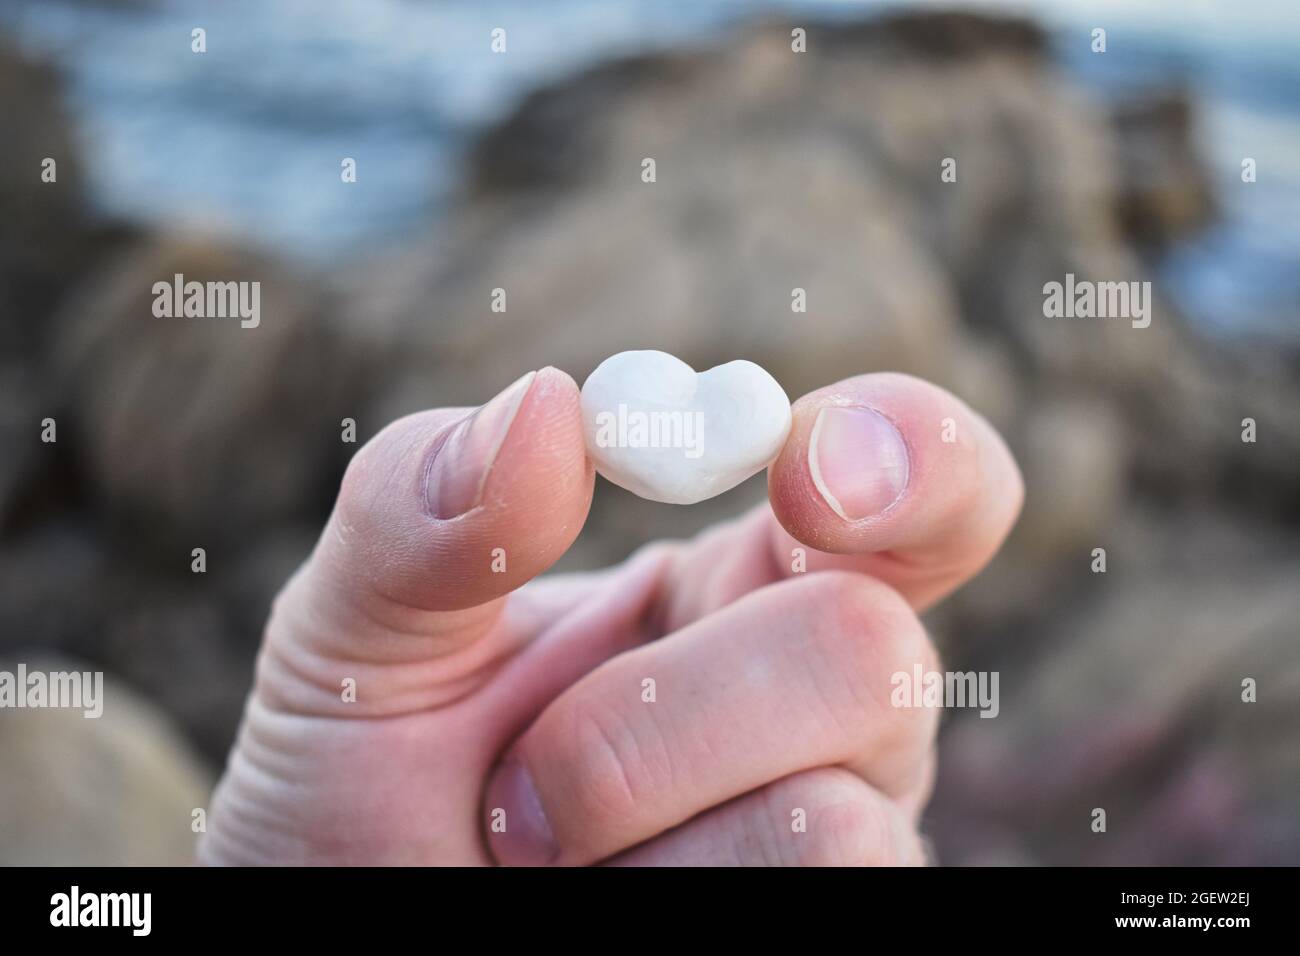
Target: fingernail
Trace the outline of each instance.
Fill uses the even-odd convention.
[[[517,412],[537,373],[531,371],[457,424],[436,449],[426,475],[425,492],[430,514],[442,519],[460,516],[480,504],[484,485]]]
[[[809,443],[809,466],[814,483],[828,505],[844,520],[855,521],[883,512],[902,496],[909,478],[909,453],[901,434],[891,421],[872,409],[856,406],[828,406],[821,410],[814,422]]]
[[[530,774],[524,765],[516,759],[508,758],[499,768],[488,788],[487,795],[487,823],[490,846],[497,861],[505,865],[530,866],[550,864],[558,857],[559,849]]]

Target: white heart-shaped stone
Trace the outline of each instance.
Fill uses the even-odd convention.
[[[624,351],[603,361],[582,385],[581,401],[587,448],[600,473],[612,482],[650,500],[676,504],[692,504],[723,493],[763,469],[776,457],[788,436],[792,422],[789,398],[772,376],[753,362],[737,360],[698,373],[676,357],[662,351]]]

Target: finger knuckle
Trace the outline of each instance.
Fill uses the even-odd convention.
[[[910,670],[915,662],[929,669],[937,664],[937,654],[916,614],[901,595],[891,587],[869,577],[849,572],[825,572],[816,576],[825,578],[814,586],[813,599],[825,612],[825,619],[818,631],[821,651],[858,679],[870,679],[902,669]]]
[[[863,786],[855,791],[848,788],[838,788],[824,795],[821,803],[810,817],[808,839],[801,855],[801,863],[806,866],[831,867],[886,865],[895,862],[896,853],[893,826],[885,806],[867,787]]]
[[[643,748],[628,722],[608,707],[586,705],[573,707],[567,732],[565,762],[573,768],[573,800],[579,816],[596,827],[615,828],[625,826],[634,816],[639,805],[650,798],[652,776],[646,765]]]

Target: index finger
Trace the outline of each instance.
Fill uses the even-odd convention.
[[[1017,518],[1024,498],[1023,479],[1009,450],[992,425],[949,392],[925,381],[894,372],[857,376],[810,393],[794,403],[791,435],[769,472],[769,499],[779,526],[770,527],[771,541],[779,563],[790,568],[792,550],[804,545],[814,550],[806,555],[808,572],[824,568],[857,570],[890,584],[921,611],[979,572],[998,550]]]

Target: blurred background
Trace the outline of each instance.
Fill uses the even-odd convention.
[[[217,4],[156,0],[0,1],[0,668],[105,670],[105,716],[88,721],[77,711],[0,710],[0,863],[186,863],[192,850],[191,809],[203,806],[233,738],[271,596],[313,545],[353,445],[341,441],[342,419],[355,419],[360,443],[398,414],[441,404],[478,404],[525,371],[553,363],[581,380],[604,357],[627,348],[664,348],[700,368],[743,356],[771,370],[792,397],[860,371],[907,370],[953,389],[1004,431],[1026,473],[1029,501],[1013,538],[989,571],[926,618],[950,668],[1000,671],[1000,715],[945,714],[937,792],[924,823],[944,864],[1300,864],[1300,8],[1288,1],[897,4],[713,0],[453,0],[230,0]],[[603,566],[652,538],[688,535],[763,498],[763,478],[692,509],[653,505],[600,481],[590,522],[561,569]],[[153,282],[185,278],[262,282],[261,325],[152,318]],[[1153,323],[1044,318],[1042,285],[1065,278],[1154,283]],[[641,183],[641,158],[656,158],[658,182]],[[1091,832],[1092,808],[1107,808],[1108,833]],[[808,312],[791,313],[792,288],[807,289]],[[957,159],[957,183],[939,181],[944,158]],[[40,181],[43,158],[57,159],[57,183]],[[791,52],[792,28],[807,30],[807,53]],[[42,419],[57,420],[57,443],[40,441]],[[193,28],[206,30],[207,53],[191,52]],[[507,290],[507,312],[491,311],[492,289]],[[1258,681],[1258,702],[1242,702],[1243,679]],[[357,182],[341,181],[342,159],[356,159]],[[491,52],[492,29],[506,30],[506,53]],[[206,549],[207,572],[190,571],[195,547]]]

